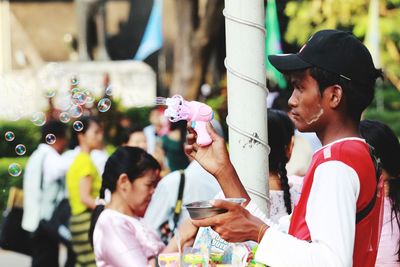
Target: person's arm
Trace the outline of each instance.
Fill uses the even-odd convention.
[[[360,188],[358,176],[354,170],[341,162],[331,161],[322,164],[316,169],[313,183],[309,197],[307,207],[306,221],[309,229],[312,240],[311,243],[297,239],[271,228],[267,230],[259,246],[256,256],[257,261],[273,266],[352,266],[352,258],[354,246],[356,205],[357,200]],[[288,254],[292,255],[289,257],[283,257]]]
[[[190,219],[187,219],[182,222],[177,231],[179,236],[175,235],[169,242],[167,246],[164,249],[162,253],[166,253],[177,252],[179,251],[178,246],[178,242],[180,245],[182,250],[187,244],[190,244],[194,239],[197,233],[198,229],[198,227],[194,226],[191,221]]]
[[[240,205],[223,201],[216,201],[214,206],[227,209],[226,213],[201,220],[193,220],[193,224],[199,227],[204,226],[211,226],[224,239],[229,242],[242,242],[248,240],[261,241],[256,254],[256,261],[271,266],[305,266],[309,267],[318,266],[351,266],[354,245],[356,204],[360,188],[358,176],[354,170],[341,162],[332,161],[320,165],[315,172],[314,180],[309,197],[307,207],[306,221],[312,238],[312,242],[300,240],[290,235],[281,232],[275,227],[271,227],[251,214]]]
[[[81,202],[88,208],[92,210],[96,207],[95,200],[91,195],[92,185],[92,177],[90,176],[86,176],[80,179],[79,190],[80,198]]]
[[[230,160],[224,139],[217,134],[210,123],[207,123],[207,130],[212,140],[211,144],[202,148],[196,144],[196,132],[189,125],[188,128],[189,133],[187,136],[188,145],[185,146],[185,151],[187,155],[198,162],[206,170],[216,178],[221,187],[226,197],[241,197],[246,198],[249,202],[250,198],[240,180]]]

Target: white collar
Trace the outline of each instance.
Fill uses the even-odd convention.
[[[314,154],[321,150],[322,150],[327,147],[340,142],[352,140],[355,141],[359,141],[365,143],[366,143],[365,139],[364,139],[357,137],[345,137],[347,138],[343,138],[339,139],[327,144],[316,150]]]

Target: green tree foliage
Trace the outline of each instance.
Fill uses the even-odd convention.
[[[294,43],[300,46],[305,43],[312,34],[319,30],[329,28],[339,29],[352,31],[357,37],[363,40],[367,31],[369,0],[304,0],[302,1],[292,1],[288,2],[285,9],[285,13],[290,19],[285,36],[286,41],[290,43]],[[379,25],[381,42],[380,45],[382,66],[389,81],[400,91],[400,0],[379,0]]]

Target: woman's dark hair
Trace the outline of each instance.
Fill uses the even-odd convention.
[[[131,128],[125,129],[122,134],[121,142],[123,142],[120,144],[124,144],[128,143],[129,140],[131,135],[134,133],[139,132],[143,132],[143,128],[141,127],[133,127]]]
[[[391,177],[387,182],[389,187],[388,198],[389,196],[391,207],[391,214],[392,228],[393,226],[393,221],[395,221],[400,230],[400,166],[398,158],[400,154],[400,144],[398,139],[394,132],[385,124],[379,121],[367,120],[362,120],[359,126],[359,130],[361,135],[366,141],[368,143],[375,148],[375,153],[380,159],[383,167]],[[400,261],[400,239],[399,237],[397,254],[398,256],[398,261]]]
[[[291,142],[292,138],[294,134],[294,127],[293,123],[289,118],[285,112],[279,110],[269,109],[267,113],[268,115],[268,142],[270,146],[271,150],[269,157],[269,167],[270,171],[277,172],[279,176],[281,184],[284,194],[284,200],[286,209],[288,214],[292,212],[290,192],[290,189],[287,176],[286,165],[289,160],[287,154],[287,149]]]
[[[66,138],[67,136],[67,126],[63,123],[59,121],[53,120],[51,120],[46,123],[46,124],[42,126],[41,131],[41,137],[40,142],[42,143],[46,143],[46,136],[49,134],[54,134],[54,135],[57,139]]]
[[[142,149],[137,147],[119,147],[109,158],[106,163],[102,178],[102,185],[100,191],[100,199],[104,199],[106,188],[112,192],[116,191],[117,182],[121,174],[126,174],[131,182],[140,177],[148,170],[160,170],[161,168],[158,162],[152,156]],[[96,223],[100,215],[104,209],[104,204],[97,205],[92,215],[91,224],[89,234],[90,241],[93,247],[93,234]]]
[[[80,131],[79,132],[73,129],[73,127],[71,127],[71,138],[69,146],[70,149],[74,149],[75,147],[79,145],[78,136],[80,134],[85,134],[89,128],[92,123],[94,123],[100,126],[101,125],[101,121],[96,117],[90,116],[84,116],[79,119],[79,121],[81,121],[83,125],[83,129]]]

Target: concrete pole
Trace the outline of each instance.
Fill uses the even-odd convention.
[[[269,150],[267,134],[267,112],[266,99],[267,95],[265,63],[265,33],[264,20],[265,12],[263,0],[225,0],[225,8],[224,12],[226,27],[226,50],[227,56],[225,62],[227,70],[228,98],[228,116],[227,121],[229,126],[230,156],[242,182],[246,188],[250,196],[265,213],[269,216],[268,171],[268,158]]]
[[[4,0],[0,2],[0,74],[11,71],[11,52],[12,54],[11,47],[11,37],[10,30],[11,32],[10,15],[10,6],[8,0]]]

